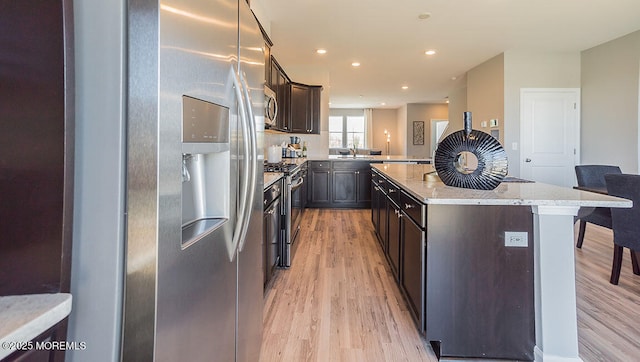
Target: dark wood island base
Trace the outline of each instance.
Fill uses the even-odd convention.
[[[372,219],[381,245],[418,328],[439,357],[508,359],[515,360],[534,360],[535,332],[533,218],[531,208],[527,206],[463,205],[424,205],[382,175],[374,171],[372,183]],[[527,246],[505,246],[505,232],[526,233]]]
[[[533,225],[533,216],[529,206],[487,206],[429,205],[427,213],[425,311],[426,322],[423,332],[439,357],[491,358],[497,359],[534,360],[535,330]],[[529,242],[526,247],[505,246],[505,235],[506,231],[527,232]]]

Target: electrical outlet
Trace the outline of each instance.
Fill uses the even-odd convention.
[[[513,232],[505,231],[505,247],[528,247],[528,232]]]

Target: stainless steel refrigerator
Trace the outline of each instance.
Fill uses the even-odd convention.
[[[78,296],[78,309],[72,312],[70,337],[87,342],[89,350],[109,341],[113,331],[116,335],[116,358],[126,361],[258,361],[262,334],[262,259],[261,255],[262,205],[264,43],[259,27],[245,0],[133,0],[123,3],[123,79],[125,171],[122,185],[123,215],[123,238],[121,267],[123,272],[121,281],[116,277],[111,286],[95,286],[91,280],[100,262],[96,261],[96,269],[80,256],[74,256],[74,263],[85,266],[87,274],[78,269],[72,273],[72,289]],[[99,304],[122,319],[101,335],[100,327],[90,325],[88,308],[97,308]],[[83,35],[80,57],[81,66],[93,58],[91,35]],[[88,233],[97,229],[80,220],[79,247],[97,242],[86,237]],[[115,290],[119,307],[98,299],[99,293],[108,294],[109,289]],[[73,361],[93,359],[92,350],[70,354]],[[93,158],[108,157],[107,152],[96,151],[86,144],[79,149],[97,153]],[[78,4],[76,15],[80,17],[93,11]],[[89,92],[83,96],[97,100],[99,95],[84,82]],[[114,271],[106,263],[102,268],[106,277]],[[80,106],[92,109],[88,98]],[[95,76],[81,71],[81,79]],[[96,290],[95,297],[87,293],[88,287]],[[81,205],[80,210],[91,209],[91,205]],[[81,164],[89,169],[89,161]]]

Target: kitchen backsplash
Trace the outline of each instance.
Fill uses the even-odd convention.
[[[329,152],[328,135],[328,131],[321,131],[321,135],[291,134],[286,134],[264,133],[264,154],[267,155],[267,150],[269,146],[276,145],[281,145],[284,141],[286,144],[290,143],[290,136],[296,136],[300,138],[300,144],[306,141],[307,143],[307,157],[323,157],[328,156]]]

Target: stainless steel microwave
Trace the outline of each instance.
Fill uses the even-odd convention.
[[[265,97],[265,126],[268,128],[275,125],[278,111],[278,106],[276,97],[276,93],[271,89],[265,85],[264,89]]]

